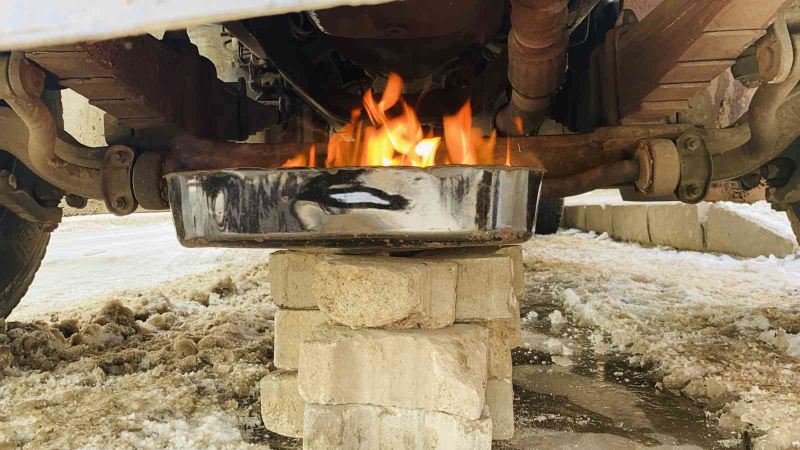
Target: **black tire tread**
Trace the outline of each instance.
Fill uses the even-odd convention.
[[[44,229],[41,224],[31,223],[21,219],[9,211],[0,208],[0,317],[4,318],[8,316],[26,293],[44,257],[50,238],[50,232]]]
[[[563,211],[564,202],[563,198],[541,198],[539,204],[537,214],[535,234],[540,235],[548,235],[555,234],[559,228]]]
[[[792,207],[788,209],[787,213],[798,244],[800,244],[800,203],[795,203]]]

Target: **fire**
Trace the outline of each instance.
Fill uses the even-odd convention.
[[[354,110],[351,115],[351,121],[329,138],[325,167],[362,166],[402,166],[427,167],[438,163],[474,165],[490,165],[495,163],[494,154],[496,143],[496,133],[484,138],[480,129],[473,128],[471,107],[468,101],[455,115],[443,117],[443,138],[435,136],[432,129],[425,130],[419,121],[417,114],[402,98],[403,81],[397,74],[391,74],[381,98],[377,102],[371,89],[364,95],[362,103],[363,109]],[[287,160],[282,167],[315,166],[315,150],[313,145],[308,155],[301,154]],[[439,156],[442,139],[446,146],[446,155]],[[510,149],[507,149],[506,164],[510,163]]]

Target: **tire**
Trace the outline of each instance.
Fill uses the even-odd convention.
[[[25,294],[40,266],[50,239],[50,233],[44,224],[33,223],[23,220],[5,207],[0,206],[0,318],[7,317]],[[0,169],[8,170],[17,177],[19,186],[27,189],[45,191],[41,189],[43,182],[6,153],[0,151]]]
[[[788,210],[787,214],[791,223],[797,242],[800,244],[800,202],[793,204]]]
[[[548,235],[555,234],[558,230],[560,225],[563,209],[564,202],[563,198],[542,198],[539,202],[537,213],[535,234],[540,235]]]

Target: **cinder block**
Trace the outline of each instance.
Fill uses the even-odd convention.
[[[503,320],[476,322],[488,330],[488,361],[488,378],[511,378],[512,374],[512,358],[511,351],[517,344],[517,333],[512,319],[505,319]]]
[[[511,257],[498,253],[494,250],[489,251],[480,249],[474,250],[465,250],[422,252],[418,256],[426,258],[448,261],[456,264],[458,269],[457,279],[455,317],[457,321],[493,320],[498,319],[509,319],[514,317],[514,303],[515,299],[514,278],[515,268]]]
[[[515,246],[503,247],[496,252],[499,254],[508,256],[512,259],[513,283],[514,293],[520,303],[524,300],[524,258],[522,246],[516,244]]]
[[[619,240],[635,242],[646,244],[651,244],[650,232],[648,222],[648,205],[616,205],[612,207],[612,223],[613,237]]]
[[[492,378],[487,381],[486,397],[486,401],[493,424],[492,440],[505,440],[512,439],[515,431],[513,401],[514,397],[513,390],[513,385],[511,379],[502,379]]]
[[[738,214],[719,205],[712,205],[709,210],[706,228],[707,249],[711,251],[727,253],[748,257],[753,257],[774,255],[781,258],[795,253],[797,249],[796,241],[788,236],[779,234],[760,223]]]
[[[297,372],[280,370],[269,374],[262,379],[260,384],[261,410],[262,417],[265,427],[272,432],[285,436],[297,438],[303,438],[303,426],[305,403],[299,394],[298,387]]]
[[[327,318],[322,312],[315,310],[279,310],[275,313],[274,350],[274,364],[280,369],[297,369],[301,344],[312,336],[314,328],[319,325],[328,323]]]
[[[323,404],[367,404],[446,412],[471,419],[479,419],[484,407],[487,372],[487,347],[488,331],[481,326],[458,324],[448,328],[433,330],[410,330],[396,331],[373,329],[354,330],[340,326],[321,326],[316,329],[315,337],[302,345],[300,355],[300,394],[308,403]]]
[[[611,237],[613,234],[613,211],[611,206],[607,205],[590,205],[586,207],[586,227],[587,231],[594,231],[599,234],[606,233]]]
[[[270,290],[273,301],[278,307],[286,309],[316,309],[317,307],[312,291],[316,265],[327,259],[331,255],[297,251],[279,251],[271,254],[269,258],[269,267],[268,276],[270,283]]]
[[[678,249],[705,251],[705,236],[704,227],[708,212],[708,204],[702,204],[693,205],[678,203],[651,204],[648,210],[648,219],[652,244],[657,245],[669,246]]]
[[[566,228],[570,228],[587,231],[586,216],[586,205],[574,205],[572,206],[565,206],[563,214],[564,225]]]
[[[320,263],[316,266],[316,274],[313,286],[313,293],[319,307],[333,322],[355,328],[391,328],[396,329],[419,328],[441,328],[451,325],[455,320],[456,284],[456,264],[445,261],[397,257],[375,257],[339,256]]]
[[[523,346],[522,321],[519,301],[515,301],[513,307],[514,312],[514,316],[509,321],[509,325],[511,328],[511,344],[512,348],[517,348]],[[500,323],[507,319],[499,319]]]
[[[305,432],[303,445],[305,450],[353,450],[357,449],[426,450],[490,450],[493,423],[485,412],[479,420],[472,420],[457,416],[440,412],[366,405],[350,405],[340,406],[308,404],[305,411]]]

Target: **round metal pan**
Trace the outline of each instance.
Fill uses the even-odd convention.
[[[542,175],[538,170],[500,166],[436,166],[428,168],[394,167],[367,167],[326,169],[296,168],[272,169],[238,169],[174,173],[167,175],[168,195],[179,239],[184,246],[368,249],[417,249],[460,246],[506,245],[524,242],[532,236]]]

